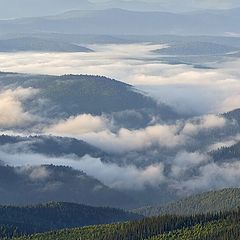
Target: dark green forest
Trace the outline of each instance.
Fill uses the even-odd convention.
[[[207,239],[211,240],[218,239],[234,239],[226,237],[234,236],[238,239],[240,232],[239,228],[240,224],[240,210],[228,212],[221,212],[214,214],[187,216],[178,216],[170,215],[148,218],[142,220],[116,224],[104,225],[63,230],[29,236],[25,236],[18,238],[13,238],[16,240],[56,240],[54,239],[63,240],[67,239],[70,240],[82,239],[95,240],[107,240],[111,239],[118,240],[133,240],[178,239],[187,239],[198,240]]]
[[[121,210],[111,208],[103,207],[93,207],[89,206],[70,203],[50,202],[51,203],[29,206],[22,207],[6,206],[0,206],[0,237],[10,237],[18,235],[22,235],[56,230],[60,229],[77,227],[111,223],[117,222],[121,222],[139,219],[143,218],[139,215]]]
[[[134,210],[133,212],[146,216],[154,216],[166,214],[183,215],[191,215],[211,213],[216,213],[220,211],[228,211],[236,209],[240,204],[240,189],[236,188],[228,188],[230,189],[225,189],[217,191],[212,191],[200,194],[195,195],[179,200],[175,202],[160,206],[154,207],[149,206]]]

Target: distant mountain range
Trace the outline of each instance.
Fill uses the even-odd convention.
[[[51,0],[51,2],[44,0],[40,1],[22,0],[22,4],[15,8],[11,7],[18,4],[18,0],[2,0],[1,4],[0,15],[1,19],[21,17],[25,17],[42,16],[48,14],[54,14],[74,9],[88,10],[92,10],[112,8],[119,8],[131,10],[144,11],[156,11],[179,12],[184,12],[197,10],[202,9],[226,9],[232,7],[238,7],[239,3],[236,1],[222,1],[217,3],[209,1],[202,1],[200,2],[196,0],[189,1],[187,0],[182,0],[180,4],[178,0],[165,1],[163,0],[153,1],[155,0],[146,1],[148,0],[116,0],[96,1],[80,0],[82,1],[74,0],[70,0],[66,1],[62,0]]]
[[[72,11],[58,15],[46,17],[29,18],[10,20],[4,20],[0,21],[1,33],[36,33],[45,32],[87,34],[97,34],[124,35],[129,34],[146,35],[167,34],[184,35],[182,34],[193,35],[236,35],[240,34],[239,30],[240,24],[240,9],[205,11],[185,13],[151,12],[141,12],[118,9],[117,8],[104,10]]]
[[[164,55],[169,55],[186,56],[212,56],[229,54],[233,52],[238,52],[240,48],[237,48],[225,45],[214,43],[207,42],[203,42],[197,41],[199,42],[191,42],[177,43],[173,44],[167,48],[165,48],[152,51],[157,54]]]
[[[0,52],[19,52],[23,51],[42,52],[92,52],[92,50],[88,48],[79,46],[71,43],[66,43],[61,41],[44,39],[36,38],[32,38],[22,37],[24,38],[19,38],[0,40]]]

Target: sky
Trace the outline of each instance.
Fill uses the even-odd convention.
[[[200,1],[196,0],[133,0],[68,0],[0,0],[0,19],[40,16],[55,14],[75,9],[83,9],[81,10],[90,9],[120,8],[133,10],[148,11],[161,11],[178,12],[182,12],[203,9],[222,9],[240,7],[240,2],[237,0],[204,0]]]

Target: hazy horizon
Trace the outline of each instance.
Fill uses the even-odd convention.
[[[200,2],[195,0],[185,0],[180,2],[180,5],[178,0],[172,0],[168,1],[162,0],[95,0],[90,1],[86,0],[79,0],[81,1],[73,0],[66,1],[62,0],[49,0],[51,1],[43,0],[22,0],[20,5],[18,0],[0,0],[0,19],[16,18],[27,17],[42,16],[53,15],[65,12],[72,10],[93,10],[115,8],[119,8],[128,10],[143,11],[147,11],[178,12],[186,12],[200,10],[208,10],[227,9],[236,8],[240,7],[239,1],[233,0],[225,0],[221,1],[217,0],[205,0]]]

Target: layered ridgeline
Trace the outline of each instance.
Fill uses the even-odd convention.
[[[240,213],[238,209],[237,211],[214,214],[189,216],[181,217],[183,216],[163,216],[143,219],[143,220],[129,222],[117,224],[103,225],[97,226],[63,230],[23,237],[14,239],[25,240],[29,239],[34,240],[67,240],[85,239],[94,240],[107,240],[111,239],[124,240],[137,240],[141,239],[148,240],[164,240],[168,239],[185,240],[185,239],[192,240],[200,240],[204,239],[211,240],[218,239],[222,240],[231,239],[238,239],[240,232],[239,228],[240,224]]]
[[[121,210],[109,208],[93,207],[84,205],[80,205],[72,203],[54,202],[39,205],[19,207],[11,206],[0,206],[0,237],[11,237],[14,235],[20,235],[29,234],[61,229],[93,225],[100,224],[105,224],[117,222],[123,222],[131,220],[136,220],[141,218],[141,216]]]
[[[1,33],[13,33],[46,32],[71,33],[92,34],[127,35],[135,34],[142,35],[172,34],[183,35],[226,35],[226,33],[238,33],[239,25],[239,9],[208,11],[203,11],[194,13],[186,13],[152,12],[141,12],[118,9],[108,9],[104,10],[72,11],[54,16],[4,20],[0,21]]]
[[[141,207],[141,203],[134,197],[108,187],[100,181],[80,170],[65,166],[68,165],[68,161],[74,161],[67,156],[74,156],[80,158],[84,157],[88,159],[93,158],[100,158],[107,161],[111,156],[97,148],[90,145],[83,141],[77,139],[49,136],[32,136],[26,137],[2,135],[0,138],[1,153],[0,162],[0,183],[1,193],[0,204],[12,204],[16,205],[35,204],[40,202],[57,201],[73,202],[84,204],[89,204],[95,206],[108,206],[126,208],[133,208],[136,204]],[[74,163],[76,167],[79,160],[75,159]],[[19,167],[9,167],[12,166],[20,166],[24,164],[25,166]],[[47,165],[50,163],[61,166]],[[7,159],[7,163],[3,162]]]
[[[228,189],[225,189],[217,191],[213,191],[196,195],[165,205],[158,207],[147,207],[139,209],[134,210],[133,212],[147,216],[155,216],[167,214],[174,215],[193,215],[197,214],[216,213],[220,211],[224,211],[233,210],[240,206],[240,189],[236,188],[232,188]]]
[[[35,204],[40,202],[57,201],[74,202],[82,204],[89,204],[95,206],[106,206],[129,209],[137,208],[146,205],[162,202],[164,203],[176,197],[163,186],[160,191],[152,187],[137,190],[116,188],[106,183],[102,179],[98,180],[92,172],[88,170],[91,165],[94,170],[98,166],[99,171],[103,171],[100,165],[109,166],[117,166],[116,164],[124,159],[124,156],[109,154],[78,139],[50,136],[32,136],[26,137],[2,135],[0,138],[0,183],[1,193],[0,204],[12,204],[16,205]],[[150,199],[146,196],[152,195]]]
[[[5,39],[0,40],[0,52],[24,52],[28,51],[37,52],[92,52],[92,50],[88,48],[76,45],[77,44],[68,43],[61,41],[37,38],[29,37],[23,37],[19,38]]]

